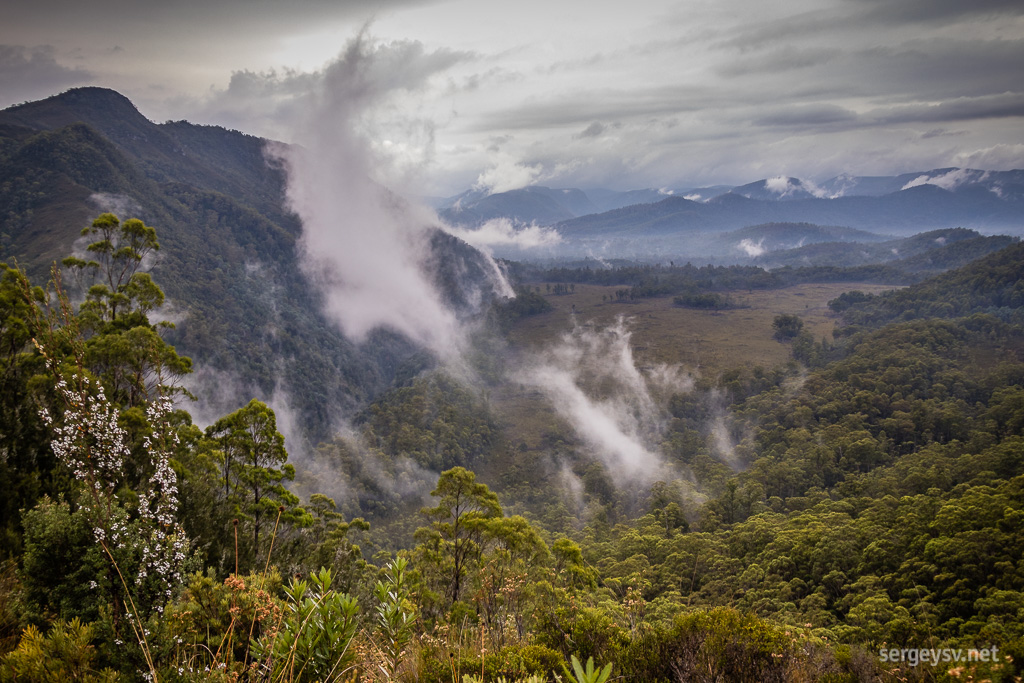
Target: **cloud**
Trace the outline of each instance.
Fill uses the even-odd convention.
[[[954,158],[956,165],[961,166],[994,170],[1011,170],[1024,168],[1024,144],[1007,144],[1001,143],[986,148],[960,152]]]
[[[775,108],[774,112],[768,113],[755,118],[753,123],[760,126],[779,127],[795,127],[800,128],[824,126],[835,124],[856,122],[858,118],[856,113],[842,106],[824,103],[818,103],[809,105],[796,105],[788,107]]]
[[[775,176],[765,180],[765,189],[776,194],[781,198],[792,196],[799,192],[805,192],[817,198],[823,198],[829,196],[827,192],[816,185],[813,181],[790,178],[786,176]]]
[[[473,246],[487,250],[493,247],[504,247],[508,246],[524,249],[553,246],[562,242],[562,236],[553,228],[543,227],[535,224],[525,225],[517,224],[506,218],[496,218],[488,221],[476,228],[470,229],[449,226],[446,230]]]
[[[448,51],[427,52],[420,44],[405,42],[380,43],[370,40],[364,31],[351,40],[339,58],[325,69],[293,123],[293,135],[302,145],[273,148],[273,154],[284,163],[288,174],[287,201],[303,221],[302,249],[304,270],[325,295],[327,313],[336,320],[346,335],[358,342],[379,326],[397,331],[445,359],[459,353],[464,341],[456,316],[445,305],[426,270],[424,259],[430,254],[428,227],[434,219],[433,212],[402,200],[382,185],[392,179],[395,163],[378,144],[378,112],[387,109],[393,97],[416,91],[461,57]]]
[[[952,170],[940,175],[922,175],[906,183],[900,190],[904,190],[928,184],[937,186],[946,190],[951,191],[964,184],[978,182],[984,179],[987,173],[975,170],[961,168]]]
[[[917,103],[876,109],[866,113],[863,118],[875,124],[925,123],[975,120],[1010,117],[1024,117],[1024,92],[1016,93],[1007,92],[995,95],[988,95],[980,97],[961,97],[938,103]]]
[[[544,168],[539,164],[530,165],[519,161],[509,153],[498,153],[490,168],[480,173],[473,187],[478,190],[483,190],[489,193],[500,193],[522,188],[534,184],[541,176]]]
[[[67,87],[84,83],[92,79],[93,75],[89,70],[64,66],[57,62],[55,47],[47,45],[31,47],[15,45],[0,45],[0,92],[2,92],[0,106],[51,95]]]
[[[598,137],[607,130],[607,126],[600,122],[594,121],[576,136],[577,139],[592,138]]]
[[[788,44],[751,57],[747,57],[723,65],[716,70],[723,76],[736,76],[764,73],[776,75],[781,72],[820,66],[842,55],[842,51],[835,47],[800,47]]]
[[[777,176],[765,180],[765,188],[770,191],[784,197],[789,195],[801,187],[797,184],[793,184],[787,176]]]
[[[745,253],[749,257],[757,257],[767,253],[768,249],[763,246],[764,238],[763,238],[755,243],[754,241],[749,238],[743,238],[736,246]]]
[[[556,412],[569,422],[594,456],[620,481],[648,483],[664,475],[665,464],[657,450],[665,428],[667,414],[656,398],[657,393],[690,389],[693,380],[680,370],[659,365],[648,376],[640,371],[633,357],[629,330],[621,316],[616,324],[602,330],[592,330],[577,326],[557,343],[542,351],[533,364],[517,373],[516,379],[543,392]]]
[[[1023,16],[1024,12],[1018,0],[977,0],[967,3],[956,0],[903,0],[899,2],[890,2],[886,0],[859,0],[869,11],[869,17],[876,21],[910,23],[926,23],[947,24],[966,18],[978,19],[1004,17],[1008,15]]]
[[[59,55],[71,55],[102,84],[123,91],[155,120],[183,118],[289,141],[290,125],[325,74],[319,66],[341,35],[375,12],[375,27],[395,39],[371,66],[367,81],[392,88],[389,104],[375,109],[367,139],[397,169],[429,172],[430,194],[454,195],[473,184],[498,191],[538,183],[626,188],[746,183],[780,167],[797,176],[827,178],[842,173],[881,175],[951,165],[954,157],[995,146],[1019,144],[1023,106],[1019,64],[1024,63],[1023,6],[1014,0],[828,0],[755,6],[735,0],[691,6],[659,0],[642,12],[621,6],[597,14],[577,5],[566,6],[580,30],[564,33],[543,3],[528,3],[499,23],[478,21],[486,12],[467,0],[334,3],[312,0],[281,11],[268,2],[207,5],[191,0],[173,12],[158,5],[135,8],[127,0],[63,6],[47,1],[13,6],[0,39],[10,43],[29,40],[22,27],[35,27],[30,40],[58,45]],[[133,29],[161,18],[159,36]],[[125,54],[110,55],[111,26]],[[510,136],[499,153],[488,149],[490,139]],[[956,139],[928,134],[944,127],[960,132]],[[390,67],[388,58],[411,67],[407,74]],[[417,84],[407,90],[383,77]],[[16,55],[23,68],[30,53]]]

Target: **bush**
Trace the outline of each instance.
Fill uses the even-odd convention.
[[[24,683],[62,683],[73,680],[83,683],[106,683],[118,680],[117,674],[109,669],[98,671],[92,667],[96,652],[92,642],[94,634],[92,626],[75,618],[68,622],[59,620],[53,624],[48,634],[44,636],[33,626],[27,627],[17,648],[5,656],[0,664],[0,680]]]

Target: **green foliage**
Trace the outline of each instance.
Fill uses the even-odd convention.
[[[431,495],[439,499],[436,507],[423,509],[422,514],[432,521],[431,526],[418,528],[416,535],[425,571],[428,567],[432,570],[434,580],[444,596],[443,608],[449,608],[462,597],[466,574],[478,562],[491,539],[492,522],[503,515],[496,495],[484,484],[476,482],[476,474],[459,466],[442,473]]]
[[[234,512],[251,530],[251,544],[244,567],[252,567],[263,538],[280,517],[300,525],[308,521],[304,510],[298,506],[298,498],[285,487],[283,482],[294,480],[295,468],[286,462],[288,455],[284,446],[284,437],[277,431],[275,414],[266,404],[254,399],[244,407],[217,421],[206,430],[207,438],[215,440],[219,447],[221,462],[221,479],[225,499]]]
[[[493,418],[480,403],[474,394],[451,377],[441,373],[432,373],[415,379],[408,385],[389,392],[367,409],[359,419],[364,426],[363,435],[369,444],[391,457],[407,456],[419,465],[434,471],[442,471],[456,467],[472,467],[476,461],[499,446],[497,428]]]
[[[210,572],[205,574],[196,573],[190,576],[183,591],[167,609],[162,624],[164,630],[160,635],[172,670],[186,666],[195,671],[223,671],[227,674],[240,674],[252,660],[251,652],[256,640],[276,629],[283,617],[284,605],[275,596],[281,591],[281,575],[272,569],[268,574],[231,575],[223,581],[216,580]]]
[[[877,327],[893,321],[927,318],[958,318],[981,312],[989,313],[1007,321],[1021,323],[1020,310],[1024,304],[1024,244],[1019,243],[979,259],[959,269],[940,274],[918,284],[875,297],[852,296],[838,299],[829,305],[835,310],[842,313],[844,321],[851,325]]]
[[[323,568],[310,576],[309,581],[293,580],[285,590],[288,603],[282,619],[261,636],[254,649],[254,657],[271,681],[330,682],[345,680],[357,657],[351,645],[357,630],[358,605],[354,598],[331,589],[332,578],[330,569]]]
[[[49,447],[49,433],[39,415],[37,401],[45,401],[46,393],[37,377],[44,371],[42,359],[31,345],[32,302],[37,303],[45,297],[40,288],[31,288],[24,273],[0,263],[0,453],[0,492],[0,558],[10,558],[21,552],[21,511],[31,507],[43,495],[56,495],[62,487],[54,471],[56,461]]]
[[[24,542],[25,548],[22,563],[21,581],[29,611],[38,620],[54,617],[70,620],[77,616],[93,621],[99,618],[99,609],[105,599],[115,588],[116,577],[111,575],[109,562],[93,537],[92,530],[85,516],[73,511],[68,502],[51,500],[45,496],[35,507],[25,512],[23,522],[26,530]],[[97,590],[102,582],[104,590],[102,594]]]
[[[358,438],[325,443],[318,451],[350,486],[339,503],[317,492],[319,471],[305,479],[306,505],[288,487],[295,478],[272,410],[256,400],[201,431],[182,410],[154,420],[145,411],[189,366],[148,319],[164,295],[142,268],[157,232],[140,221],[102,215],[89,230],[95,262],[69,260],[71,270],[98,276],[77,313],[57,293],[53,316],[37,315],[50,301],[19,272],[5,266],[0,281],[0,550],[20,563],[0,585],[0,625],[6,677],[46,680],[51,664],[103,679],[99,666],[115,666],[127,677],[142,668],[135,626],[152,640],[145,667],[162,679],[246,676],[305,681],[359,674],[365,678],[447,680],[472,672],[489,680],[551,675],[571,659],[573,680],[637,680],[858,680],[883,675],[869,648],[996,644],[1024,662],[1024,536],[1024,374],[1018,246],[957,271],[887,295],[845,294],[831,304],[851,325],[834,343],[814,340],[796,315],[777,316],[775,328],[804,366],[747,367],[700,379],[692,391],[671,397],[661,453],[694,476],[630,490],[589,457],[586,446],[555,426],[510,449],[502,430],[516,415],[492,415],[486,394],[499,388],[501,358],[487,364],[486,387],[477,394],[418,358],[404,365],[385,335],[366,344],[372,351],[333,346],[325,329],[300,335],[308,292],[272,314],[273,301],[251,293],[261,278],[301,294],[302,279],[264,269],[277,251],[291,249],[294,234],[222,194],[180,184],[164,188],[181,213],[170,223],[169,204],[151,214],[162,225],[193,220],[206,240],[232,240],[226,261],[178,230],[160,240],[187,250],[168,252],[163,263],[196,275],[175,297],[202,311],[175,334],[196,344],[234,334],[250,376],[269,378],[279,357],[320,359],[293,370],[322,424],[330,421],[334,380],[359,402],[397,376],[402,380],[358,415]],[[602,282],[619,287],[619,300],[674,294],[689,304],[718,308],[733,287],[766,288],[814,278],[851,278],[855,271],[633,266],[589,273],[550,271],[553,295],[573,291],[575,282]],[[74,434],[76,401],[97,398],[102,385],[109,428],[122,430],[126,459],[106,479],[55,461],[39,407]],[[180,523],[204,548],[205,573],[166,587],[149,580],[147,540]],[[82,181],[95,170],[116,188],[135,184],[113,161],[107,168],[75,155],[100,138],[83,127],[55,135],[27,134],[20,152],[53,160]],[[156,442],[172,461],[182,503],[157,526],[146,521],[158,467],[147,457]],[[408,549],[418,482],[442,470],[413,547],[393,562],[364,548]],[[509,320],[543,311],[548,297],[530,290],[494,314]],[[548,501],[560,470],[580,476],[580,505]],[[209,314],[210,299],[251,303],[252,316]],[[25,199],[24,214],[35,208],[25,178],[0,189]],[[1005,660],[973,676],[1010,677],[1020,665]],[[68,440],[99,456],[97,431]],[[54,391],[53,377],[75,380],[71,395]],[[35,319],[37,335],[53,367],[29,344]],[[239,559],[239,566],[267,572],[224,578]],[[375,606],[361,622],[353,595]],[[296,577],[285,590],[274,564]],[[458,285],[456,267],[443,275],[447,287]],[[231,518],[242,533],[236,553]],[[375,514],[372,536],[362,514]],[[117,546],[97,544],[117,532]]]
[[[97,260],[87,262],[74,257],[65,258],[62,265],[75,271],[84,279],[84,270],[91,269],[100,282],[87,288],[87,297],[82,309],[87,325],[95,326],[101,322],[112,322],[120,318],[136,313],[144,316],[163,303],[163,294],[148,275],[138,271],[147,255],[159,249],[155,229],[134,218],[122,223],[113,213],[104,213],[94,220],[91,226],[83,229],[82,235],[100,238],[88,245],[87,249]]]
[[[376,665],[387,681],[395,680],[406,655],[406,648],[413,636],[413,626],[416,618],[415,609],[410,599],[407,585],[406,570],[409,563],[403,558],[397,558],[384,567],[384,580],[376,583],[374,592],[377,599],[376,616],[376,648],[379,659]]]
[[[722,310],[735,307],[727,297],[715,292],[693,292],[680,295],[673,298],[673,305],[682,307],[709,310]]]
[[[503,302],[495,304],[494,309],[499,326],[504,330],[508,330],[521,318],[544,313],[552,309],[551,303],[541,294],[528,287],[518,287],[515,291],[515,297]]]
[[[608,664],[603,668],[599,667],[595,668],[593,657],[588,657],[585,668],[580,662],[574,654],[571,658],[572,669],[575,675],[566,672],[567,679],[572,683],[605,683],[611,674],[612,664]]]
[[[83,683],[109,683],[119,680],[117,673],[108,669],[96,670],[95,663],[97,652],[93,644],[94,630],[92,624],[83,624],[77,616],[70,621],[59,620],[53,623],[45,636],[38,629],[31,625],[26,628],[17,649],[0,659],[0,680],[29,683],[64,683],[68,681],[79,681]]]
[[[793,339],[800,333],[803,327],[803,322],[798,316],[790,314],[780,314],[774,318],[772,326],[775,331],[776,337],[780,339]]]

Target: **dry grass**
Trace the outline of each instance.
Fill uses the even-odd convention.
[[[640,300],[628,303],[615,302],[615,286],[577,285],[573,294],[547,296],[554,310],[520,320],[508,335],[514,349],[526,352],[544,347],[572,328],[573,310],[578,324],[601,328],[614,324],[618,316],[627,317],[635,356],[640,365],[677,364],[704,377],[715,377],[726,369],[759,366],[770,368],[790,360],[790,347],[774,339],[772,323],[776,315],[798,314],[816,339],[831,338],[836,319],[827,306],[828,301],[847,291],[856,289],[873,293],[889,290],[892,286],[844,284],[806,284],[773,291],[741,291],[730,294],[733,303],[744,308],[715,312],[681,308],[673,305],[671,297]],[[543,449],[557,439],[571,438],[572,432],[539,392],[507,383],[490,391],[490,402],[513,444],[525,443],[528,450]]]
[[[632,333],[633,350],[641,364],[665,363],[680,364],[710,377],[730,368],[757,365],[771,367],[789,360],[789,346],[773,339],[772,320],[782,313],[799,315],[816,339],[831,338],[836,319],[827,307],[827,302],[844,292],[856,289],[867,292],[887,291],[892,286],[842,284],[809,284],[769,291],[732,292],[731,298],[740,308],[723,311],[704,311],[673,306],[672,297],[645,299],[624,303],[614,301],[616,286],[577,285],[573,294],[546,297],[554,307],[552,311],[524,319],[510,332],[510,340],[514,346],[524,349],[546,345],[572,327],[572,313],[575,309],[577,323],[601,328],[613,324],[618,316],[626,316]]]

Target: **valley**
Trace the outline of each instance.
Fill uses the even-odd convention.
[[[844,292],[855,290],[875,294],[892,290],[893,286],[868,283],[815,283],[769,290],[745,290],[728,293],[734,308],[716,311],[694,310],[675,305],[671,297],[647,298],[621,302],[615,300],[615,293],[622,286],[577,284],[571,294],[546,296],[552,307],[550,311],[522,319],[507,335],[513,348],[532,349],[543,348],[573,327],[572,318],[581,326],[603,328],[613,325],[620,316],[626,321],[638,362],[642,364],[677,364],[712,378],[729,368],[759,366],[768,368],[786,364],[790,358],[790,349],[773,337],[772,323],[775,316],[782,314],[799,315],[814,339],[831,341],[836,317],[826,304]],[[526,286],[545,288],[552,283],[530,283]]]
[[[284,147],[235,131],[181,121],[155,125],[114,90],[83,88],[0,111],[0,583],[0,681],[84,680],[255,681],[355,680],[418,683],[531,682],[614,677],[629,681],[740,680],[1018,680],[1024,668],[1024,261],[1021,172],[944,169],[810,184],[788,176],[667,196],[662,192],[527,188],[498,194],[473,189],[432,211],[368,178],[343,175],[360,162],[332,148]],[[887,646],[955,650],[997,647],[1002,658],[934,671],[877,657]]]

